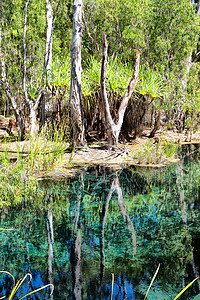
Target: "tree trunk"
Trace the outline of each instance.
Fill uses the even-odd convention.
[[[119,181],[118,177],[117,176],[113,182],[112,187],[112,188],[117,191],[118,198],[118,202],[119,208],[121,212],[125,223],[127,223],[127,226],[131,234],[131,238],[133,250],[133,256],[137,255],[136,254],[136,235],[135,230],[133,226],[133,224],[129,216],[124,203],[122,192]]]
[[[71,75],[70,98],[70,105],[72,121],[73,129],[73,137],[74,143],[81,145],[85,145],[86,142],[85,137],[84,111],[83,104],[83,100],[81,86],[81,54],[82,32],[83,25],[82,22],[82,0],[74,0],[73,17],[73,30],[72,34],[71,57]]]
[[[200,15],[200,0],[198,0],[197,9],[197,15]]]
[[[0,22],[0,59],[1,77],[1,82],[5,90],[7,96],[10,101],[15,115],[16,121],[17,126],[19,135],[21,140],[24,140],[25,134],[24,130],[24,126],[21,112],[11,92],[9,84],[6,79],[6,69],[3,54],[1,48],[1,38],[2,34],[1,27],[1,19]]]
[[[71,200],[70,207],[70,219],[72,234],[71,238],[71,242],[70,261],[72,265],[72,286],[73,288],[72,299],[77,300],[81,300],[82,298],[82,279],[81,258],[81,227],[80,220],[81,212],[82,190],[84,190],[84,185],[83,174],[82,172],[80,176],[81,178],[81,183],[80,188],[77,194],[77,199],[72,198]]]
[[[53,250],[54,238],[53,221],[53,216],[52,209],[49,209],[47,213],[47,224],[48,242],[48,274],[49,284],[50,282],[53,286],[53,260],[54,254]],[[50,295],[50,300],[53,300],[53,295],[54,294]],[[50,195],[50,199],[48,200],[52,200]]]
[[[106,81],[106,72],[107,56],[107,52],[108,46],[105,33],[103,33],[102,59],[101,78],[101,95],[103,100],[106,119],[108,129],[109,139],[109,145],[113,145],[118,146],[118,140],[122,125],[126,108],[127,108],[128,102],[131,96],[137,82],[139,71],[140,55],[138,51],[137,51],[135,64],[133,74],[128,86],[123,97],[117,114],[117,117],[116,124],[113,120],[111,114],[107,96],[105,79]]]
[[[52,37],[53,31],[54,20],[53,15],[53,10],[51,6],[50,0],[46,0],[46,23],[47,27],[46,34],[46,49],[44,65],[46,72],[47,85],[46,86],[41,99],[40,110],[41,117],[40,120],[40,125],[43,126],[47,120],[52,118],[53,110],[53,106],[52,93],[51,91],[48,87],[48,83],[50,79],[52,67],[52,53],[53,35]]]
[[[37,111],[34,106],[35,105],[30,105],[30,137],[34,137],[36,135],[37,129]]]
[[[36,114],[37,116],[37,110],[42,93],[43,88],[41,88],[38,94],[37,98],[35,102],[30,99],[29,99],[27,91],[26,82],[26,76],[27,68],[26,59],[27,61],[26,52],[26,39],[27,19],[27,12],[28,8],[29,0],[27,0],[25,3],[24,16],[24,21],[23,40],[23,89],[25,102],[26,102],[29,108],[30,112],[30,137],[34,137],[36,135],[37,131],[37,119]]]

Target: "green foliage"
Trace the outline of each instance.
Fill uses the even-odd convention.
[[[0,191],[0,207],[3,208],[6,204],[6,206],[10,206],[12,204],[20,203],[21,201],[25,199],[32,198],[32,196],[36,194],[37,188],[35,184],[35,180],[34,179],[29,177],[29,173],[25,166],[26,164],[25,162],[21,161],[17,163],[11,165],[8,158],[4,156],[5,157],[1,157],[0,186],[1,186]]]
[[[38,171],[36,172],[44,171],[48,171],[55,167],[58,162],[62,161],[64,152],[68,146],[64,140],[64,129],[62,126],[59,128],[50,128],[52,127],[47,125],[43,127],[43,128],[40,134],[36,137],[30,138],[30,148],[28,152],[27,165],[30,171]]]
[[[133,71],[132,67],[128,64],[125,64],[120,61],[120,59],[111,57],[108,61],[107,67],[106,88],[111,91],[114,92],[118,93],[119,95],[123,96],[124,92],[127,87],[132,75]],[[92,93],[99,92],[100,90],[101,65],[101,62],[98,62],[93,56],[89,61],[88,65],[87,66],[83,71],[83,92],[85,96],[91,95]]]
[[[67,92],[69,96],[70,85],[71,73],[70,75],[71,69],[71,62],[70,57],[66,57],[63,62],[57,57],[58,58],[54,59],[51,71],[50,82],[50,84],[54,85],[58,87],[64,86],[67,88]]]
[[[190,1],[185,0],[180,3],[172,0],[164,1],[154,0],[150,1],[151,11],[149,15],[148,24],[148,39],[149,46],[147,50],[149,57],[148,61],[151,64],[159,66],[160,71],[168,72],[176,69],[181,67],[181,62],[189,56],[196,46],[199,29],[199,19]]]
[[[153,70],[152,70],[144,65],[143,64],[140,68],[139,79],[137,86],[137,88],[136,88],[139,93],[143,95],[147,95],[151,98],[149,99],[160,97],[164,97],[165,95],[165,84],[164,80],[159,73]]]
[[[150,139],[143,147],[142,149],[138,151],[135,155],[135,159],[137,159],[139,164],[161,164],[166,162],[168,158],[173,159],[176,157],[177,150],[177,146],[176,145],[172,145],[166,142],[165,141],[162,145],[162,140],[157,143],[152,139]]]

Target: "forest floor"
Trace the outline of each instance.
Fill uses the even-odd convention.
[[[190,143],[196,145],[199,149],[200,143],[200,129],[190,136],[183,133],[179,133],[171,130],[167,130],[162,126],[157,132],[154,138],[150,139],[148,137],[150,130],[147,129],[142,136],[132,140],[119,143],[119,147],[114,150],[109,150],[108,147],[107,141],[93,138],[87,146],[81,149],[70,152],[66,150],[64,152],[62,164],[60,164],[55,167],[57,175],[68,172],[81,166],[102,165],[109,166],[115,168],[124,167],[129,165],[142,166],[162,167],[174,162],[178,162],[177,150],[180,145],[186,143]],[[0,155],[6,152],[11,161],[15,161],[20,151],[25,158],[30,150],[30,144],[28,140],[21,142],[0,142]],[[0,137],[4,136],[8,133],[0,130]]]

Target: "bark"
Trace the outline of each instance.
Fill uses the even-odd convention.
[[[1,23],[0,25],[0,60],[1,78],[1,83],[3,87],[5,90],[7,96],[10,101],[15,115],[16,121],[17,126],[19,135],[21,140],[24,140],[25,135],[22,114],[13,95],[12,94],[9,84],[6,79],[6,70],[4,58],[3,53],[1,47],[1,33],[2,35],[1,28]]]
[[[81,145],[85,145],[86,141],[85,140],[85,128],[84,117],[83,100],[81,86],[81,54],[82,32],[83,25],[82,22],[82,0],[74,0],[73,15],[73,30],[72,34],[71,55],[71,75],[70,98],[70,107],[72,120],[73,130],[73,137],[74,143],[77,143]]]
[[[53,11],[51,4],[49,0],[46,0],[46,23],[47,27],[46,34],[46,51],[45,56],[44,65],[46,72],[47,85],[46,85],[45,89],[41,98],[40,111],[40,116],[41,114],[40,121],[40,126],[43,126],[47,120],[51,118],[53,113],[53,106],[52,93],[50,89],[48,87],[48,83],[51,75],[52,65],[52,54],[53,34],[53,28],[54,24]]]
[[[105,204],[103,204],[102,211],[100,215],[100,228],[101,232],[100,237],[100,256],[101,260],[100,269],[99,288],[99,293],[101,297],[101,289],[103,282],[105,271],[105,228],[108,211],[110,201],[112,197],[113,191],[114,193],[113,184],[110,190]]]
[[[27,65],[26,63],[27,59],[26,54],[26,40],[27,20],[27,12],[28,8],[29,0],[27,0],[25,3],[24,16],[24,21],[23,40],[23,89],[25,102],[26,102],[30,110],[30,136],[32,137],[36,135],[37,129],[37,110],[42,93],[43,89],[44,88],[41,88],[38,94],[37,98],[35,102],[33,100],[29,99],[27,91],[26,82]]]
[[[155,135],[158,129],[159,129],[161,116],[161,111],[159,110],[155,119],[154,127],[153,128],[150,133],[149,138],[153,138]]]
[[[53,262],[53,254],[54,256],[53,249],[54,239],[53,222],[53,215],[52,210],[49,210],[47,214],[47,224],[48,242],[48,272],[49,284],[50,282],[53,286],[53,270],[52,266]],[[53,293],[50,297],[51,300],[53,300]]]
[[[48,75],[49,72],[51,72],[52,64],[52,50],[53,38],[52,34],[53,28],[53,10],[51,6],[51,4],[49,0],[46,0],[46,22],[47,26],[46,39],[46,48],[45,59],[45,63],[47,75]]]
[[[82,197],[82,190],[84,190],[84,182],[83,173],[81,173],[80,176],[81,186],[79,192],[78,194],[77,192],[77,199],[76,201],[73,197],[72,202],[72,209],[70,212],[70,221],[72,228],[71,249],[70,255],[70,259],[72,266],[72,280],[73,292],[72,299],[79,300],[83,299],[82,298],[82,280],[81,259],[81,244],[80,213]]]
[[[118,108],[117,119],[115,123],[114,120],[113,121],[111,114],[107,96],[105,79],[106,81],[106,74],[107,54],[108,44],[107,42],[105,33],[103,33],[102,59],[101,78],[101,95],[103,100],[106,119],[108,129],[109,139],[109,144],[118,146],[118,140],[122,125],[126,108],[127,108],[128,102],[136,85],[139,73],[140,55],[141,54],[137,51],[135,64],[133,74],[128,86],[122,99],[119,109]]]
[[[113,189],[117,191],[118,199],[118,204],[123,217],[125,223],[127,223],[128,228],[131,234],[131,238],[133,250],[133,256],[137,255],[136,254],[136,237],[135,230],[133,226],[133,224],[129,216],[124,203],[121,187],[120,186],[118,177],[114,180],[113,185]]]

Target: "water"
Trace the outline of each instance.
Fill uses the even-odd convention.
[[[0,231],[0,269],[10,271],[18,280],[29,271],[33,277],[30,288],[26,279],[18,293],[18,298],[28,292],[48,283],[52,283],[55,288],[51,297],[48,288],[25,299],[49,299],[53,300],[76,299],[111,299],[112,273],[114,277],[113,299],[143,299],[152,278],[159,264],[160,268],[155,281],[149,293],[148,299],[173,299],[190,282],[199,274],[200,268],[200,162],[195,148],[191,149],[186,148],[181,154],[182,162],[164,169],[132,168],[121,170],[114,170],[104,167],[93,167],[82,169],[74,178],[59,181],[43,180],[38,183],[38,188],[43,194],[40,200],[36,202],[32,199],[10,209],[1,210],[1,227],[14,229],[10,231]],[[10,276],[1,274],[1,284],[0,297],[7,293],[7,298],[12,285]],[[200,292],[198,280],[178,299],[192,299]]]

